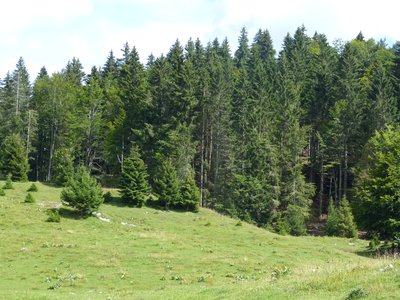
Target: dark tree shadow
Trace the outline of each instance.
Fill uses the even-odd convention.
[[[72,219],[77,220],[85,219],[89,216],[81,213],[80,212],[73,209],[64,207],[60,207],[59,209],[59,213],[62,218]]]

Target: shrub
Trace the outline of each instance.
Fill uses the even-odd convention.
[[[359,287],[357,288],[355,288],[351,289],[351,290],[345,299],[345,300],[349,300],[360,299],[368,297],[368,291],[363,288]]]
[[[37,192],[38,190],[38,189],[35,183],[32,183],[32,184],[27,191],[30,192]]]
[[[101,186],[97,183],[95,178],[92,178],[84,166],[79,166],[74,176],[69,179],[67,184],[65,188],[61,191],[61,198],[64,205],[70,206],[74,208],[84,215],[90,215],[92,211],[96,210],[100,206],[103,201],[103,195],[102,191]]]
[[[28,193],[25,198],[24,202],[27,203],[35,203],[35,199],[31,193]]]
[[[48,217],[46,220],[46,222],[54,222],[59,223],[61,219],[60,217],[59,210],[57,209],[51,209],[47,211]]]
[[[4,190],[0,188],[0,196],[5,196],[5,194]]]
[[[12,176],[10,172],[7,176],[6,181],[3,187],[3,189],[14,189],[12,182]]]

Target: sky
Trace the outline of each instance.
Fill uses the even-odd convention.
[[[223,39],[227,37],[233,54],[236,49],[237,41],[241,28],[245,25],[251,42],[258,29],[266,29],[270,32],[276,51],[280,50],[284,36],[288,33],[293,34],[298,26],[304,25],[310,37],[317,31],[325,34],[330,42],[339,39],[346,41],[354,39],[361,30],[365,38],[385,39],[389,47],[400,38],[400,28],[398,24],[398,14],[400,7],[400,0],[382,0],[378,1],[362,0],[223,0],[43,0],[13,0],[2,3],[0,11],[0,78],[4,78],[7,72],[14,70],[19,57],[23,57],[32,81],[35,78],[41,67],[45,65],[49,73],[60,71],[74,57],[79,58],[87,73],[94,66],[102,67],[111,49],[117,57],[121,56],[121,48],[125,42],[136,47],[143,63],[151,53],[156,56],[167,53],[172,45],[178,38],[183,45],[190,39],[199,38],[204,45],[216,38]]]

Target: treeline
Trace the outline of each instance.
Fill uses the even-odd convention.
[[[316,33],[311,38],[304,27],[299,27],[292,36],[288,34],[284,39],[282,50],[276,54],[268,30],[259,30],[251,43],[245,28],[240,32],[238,48],[232,54],[227,40],[216,40],[203,46],[199,40],[189,40],[184,46],[177,40],[166,55],[155,57],[150,55],[145,66],[141,63],[136,49],[125,44],[119,58],[111,51],[102,68],[93,67],[90,74],[85,74],[80,60],[74,57],[62,71],[49,75],[44,66],[32,84],[22,58],[18,62],[15,70],[2,80],[0,92],[0,113],[1,169],[4,176],[10,172],[16,180],[27,179],[52,182],[63,186],[76,166],[83,165],[94,175],[109,183],[118,181],[129,156],[134,161],[143,160],[144,164],[138,163],[148,174],[149,187],[158,199],[169,197],[186,189],[194,196],[199,191],[199,204],[263,226],[273,225],[293,234],[304,234],[306,220],[310,215],[319,216],[326,213],[330,197],[336,205],[344,198],[351,198],[355,167],[358,163],[366,143],[376,131],[399,121],[400,87],[400,42],[389,48],[384,41],[365,40],[361,33],[352,41],[329,44],[325,35]],[[165,195],[165,189],[170,189],[172,193]]]

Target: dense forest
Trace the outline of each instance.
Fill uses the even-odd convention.
[[[166,54],[159,57],[149,56],[145,65],[141,63],[136,48],[125,44],[119,57],[110,52],[102,68],[93,67],[90,74],[85,74],[79,58],[74,58],[59,72],[49,75],[44,66],[32,83],[22,58],[18,60],[15,70],[5,75],[0,87],[0,166],[3,177],[10,173],[14,180],[44,181],[63,186],[78,166],[82,165],[103,184],[119,186],[121,180],[130,181],[123,171],[129,169],[142,185],[138,188],[152,193],[151,201],[165,206],[194,209],[199,204],[262,226],[274,226],[295,235],[304,233],[304,223],[312,217],[318,218],[327,213],[329,200],[337,207],[349,200],[356,215],[360,210],[359,225],[368,215],[365,205],[357,208],[357,197],[367,190],[367,182],[362,182],[362,166],[368,165],[367,150],[382,145],[376,132],[384,129],[393,133],[399,121],[400,89],[400,42],[390,47],[383,41],[366,40],[360,32],[354,40],[329,44],[326,35],[317,33],[308,37],[305,27],[299,27],[292,37],[289,33],[283,40],[282,50],[276,53],[268,30],[259,30],[251,43],[244,27],[240,33],[237,48],[233,53],[227,40],[215,40],[203,46],[200,40],[189,40],[184,46],[178,39]],[[392,218],[395,233],[400,231],[400,207],[396,197],[396,206]],[[139,193],[134,195],[141,206],[146,201]]]

